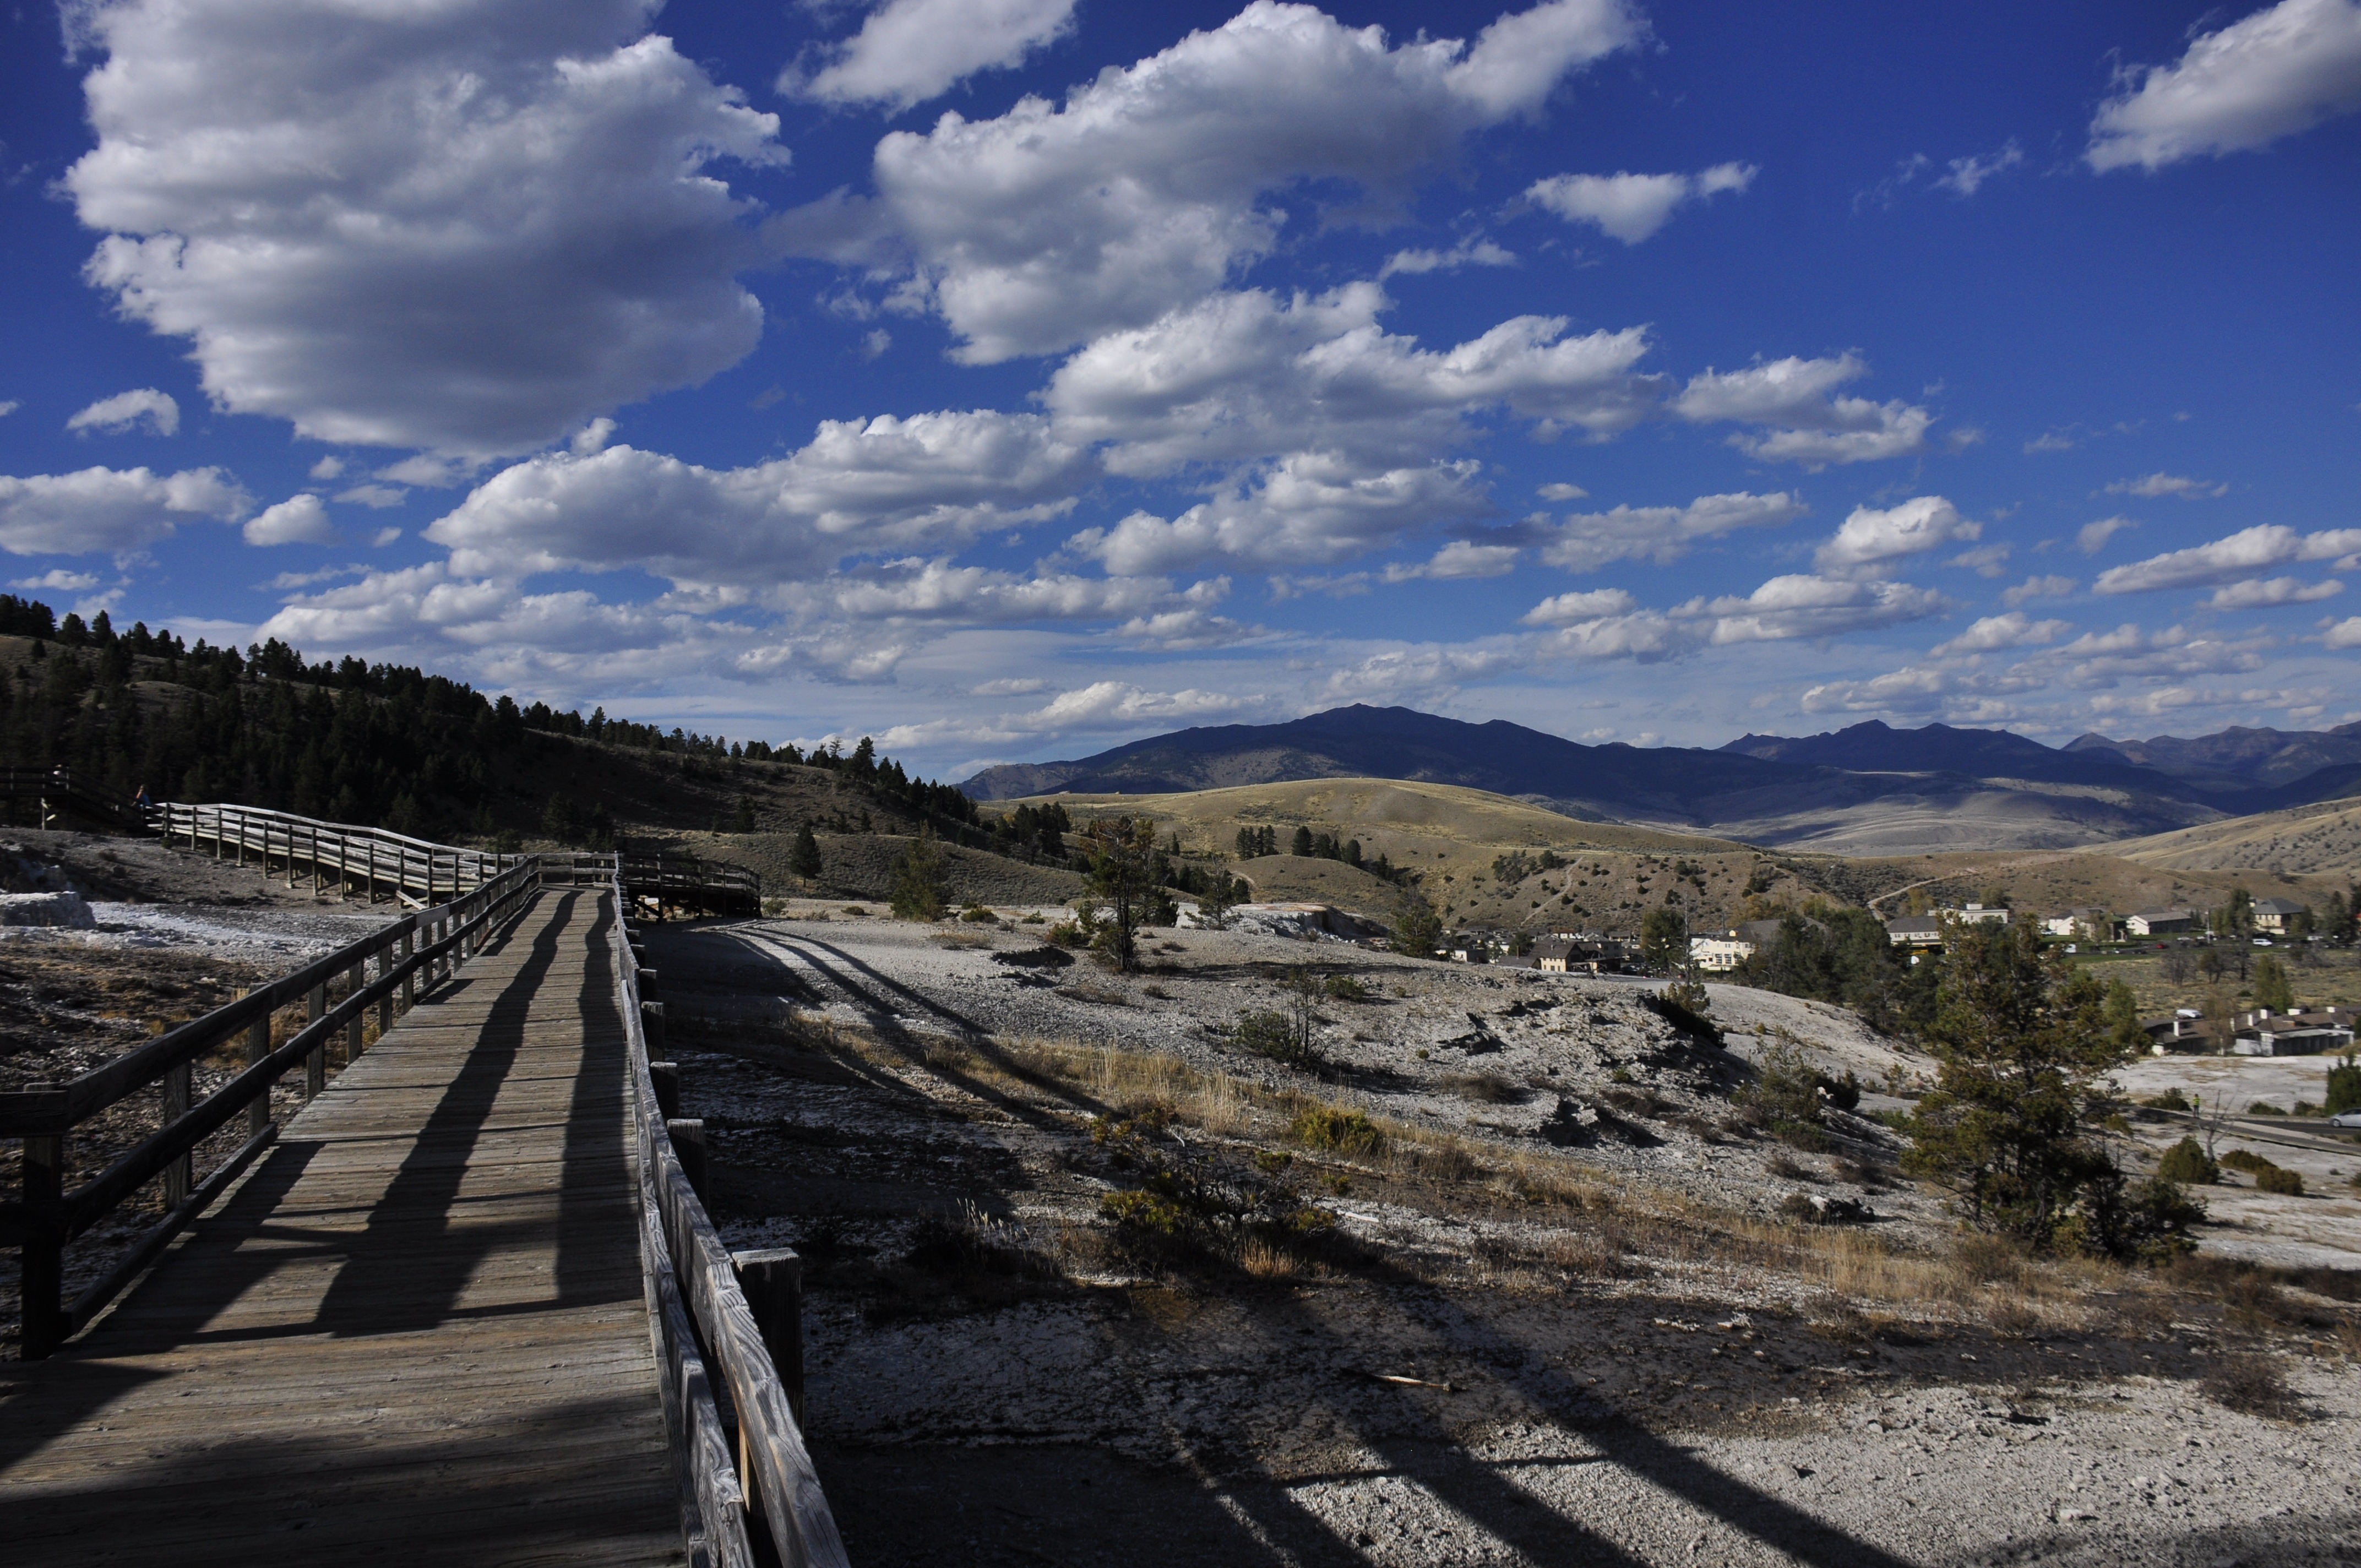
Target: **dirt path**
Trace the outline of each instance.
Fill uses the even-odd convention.
[[[1620,1248],[1597,1212],[1538,1221],[1479,1186],[1404,1181],[1370,1169],[1328,1202],[1355,1245],[1325,1264],[1267,1273],[1143,1270],[1104,1252],[1097,1198],[1121,1182],[1089,1138],[1086,1115],[1115,1109],[994,1036],[974,1007],[893,968],[894,944],[744,927],[652,931],[689,1113],[708,1121],[719,1214],[734,1245],[796,1245],[807,1257],[811,1439],[851,1552],[863,1563],[1754,1563],[2316,1562],[2361,1527],[2349,1486],[2361,1377],[2334,1355],[2286,1357],[2307,1406],[2292,1424],[2230,1412],[2199,1391],[2238,1339],[2214,1316],[2185,1320],[2094,1299],[2074,1315],[1993,1325],[1854,1311],[1823,1283],[1683,1250],[1666,1233],[1632,1231]],[[1072,1034],[1099,1014],[1071,1003]]]

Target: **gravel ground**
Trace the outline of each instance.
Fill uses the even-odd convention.
[[[1690,1246],[1661,1215],[1762,1212],[1796,1188],[1871,1200],[1877,1255],[1939,1255],[1950,1228],[1931,1193],[1842,1187],[1831,1164],[1744,1138],[1717,1144],[1679,1124],[1725,1102],[1741,1054],[1784,1029],[1828,1061],[1881,1074],[1894,1053],[1833,1010],[1716,987],[1713,1007],[1739,1052],[1720,1052],[1670,1030],[1628,982],[1422,964],[1341,946],[1211,933],[1155,938],[1152,973],[1128,979],[1002,961],[1035,949],[1030,927],[950,930],[844,916],[650,929],[689,1113],[708,1120],[717,1214],[736,1245],[794,1245],[806,1255],[812,1442],[856,1562],[1437,1563],[2311,1563],[2354,1560],[2360,1333],[2338,1302],[2289,1289],[2267,1324],[2204,1298],[2115,1281],[2058,1299],[1999,1278],[1921,1308],[1852,1297],[1842,1277]],[[1125,1181],[1085,1134],[1093,1086],[1045,1076],[1024,1039],[1164,1051],[1274,1089],[1309,1089],[1464,1141],[1480,1158],[1551,1163],[1595,1187],[1578,1208],[1544,1212],[1473,1179],[1455,1185],[1299,1151],[1349,1245],[1333,1261],[1241,1276],[1144,1269],[1096,1248],[1096,1200]],[[1334,1074],[1318,1082],[1244,1055],[1209,1027],[1273,1001],[1290,968],[1355,974],[1378,999],[1323,1004]],[[1623,1134],[1552,1138],[1562,1100],[1594,1112],[1619,1090],[1664,1101],[1655,1114],[1620,1113]],[[2237,1393],[2249,1347],[2292,1391],[2275,1414]],[[1850,1148],[1870,1164],[1890,1153],[1871,1124],[1847,1124]],[[1483,1074],[1531,1093],[1506,1102],[1461,1091]]]

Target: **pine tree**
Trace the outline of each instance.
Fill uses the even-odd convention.
[[[807,881],[818,879],[823,865],[820,850],[809,824],[806,822],[800,826],[790,857],[790,870],[796,875]]]
[[[945,907],[943,856],[930,828],[923,828],[918,837],[912,840],[895,865],[889,903],[893,914],[898,918],[931,922],[941,919]]]

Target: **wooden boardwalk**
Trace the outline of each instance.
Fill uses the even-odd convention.
[[[47,1362],[10,1366],[0,1412],[0,1563],[50,1564],[656,1563],[684,1561],[678,1483],[667,1439],[643,1290],[624,1035],[609,949],[614,899],[597,889],[554,889],[313,1100],[239,1186],[88,1333]]]

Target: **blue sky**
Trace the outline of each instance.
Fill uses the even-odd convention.
[[[775,740],[872,733],[929,772],[1073,754],[1189,723],[1267,720],[1367,700],[1646,745],[1885,720],[2002,725],[2048,740],[2361,719],[2361,5],[1643,5],[1115,6],[1085,0],[902,0],[769,7],[627,0],[132,0],[10,12],[0,46],[0,574],[56,603],[206,635],[423,663],[521,696]]]

